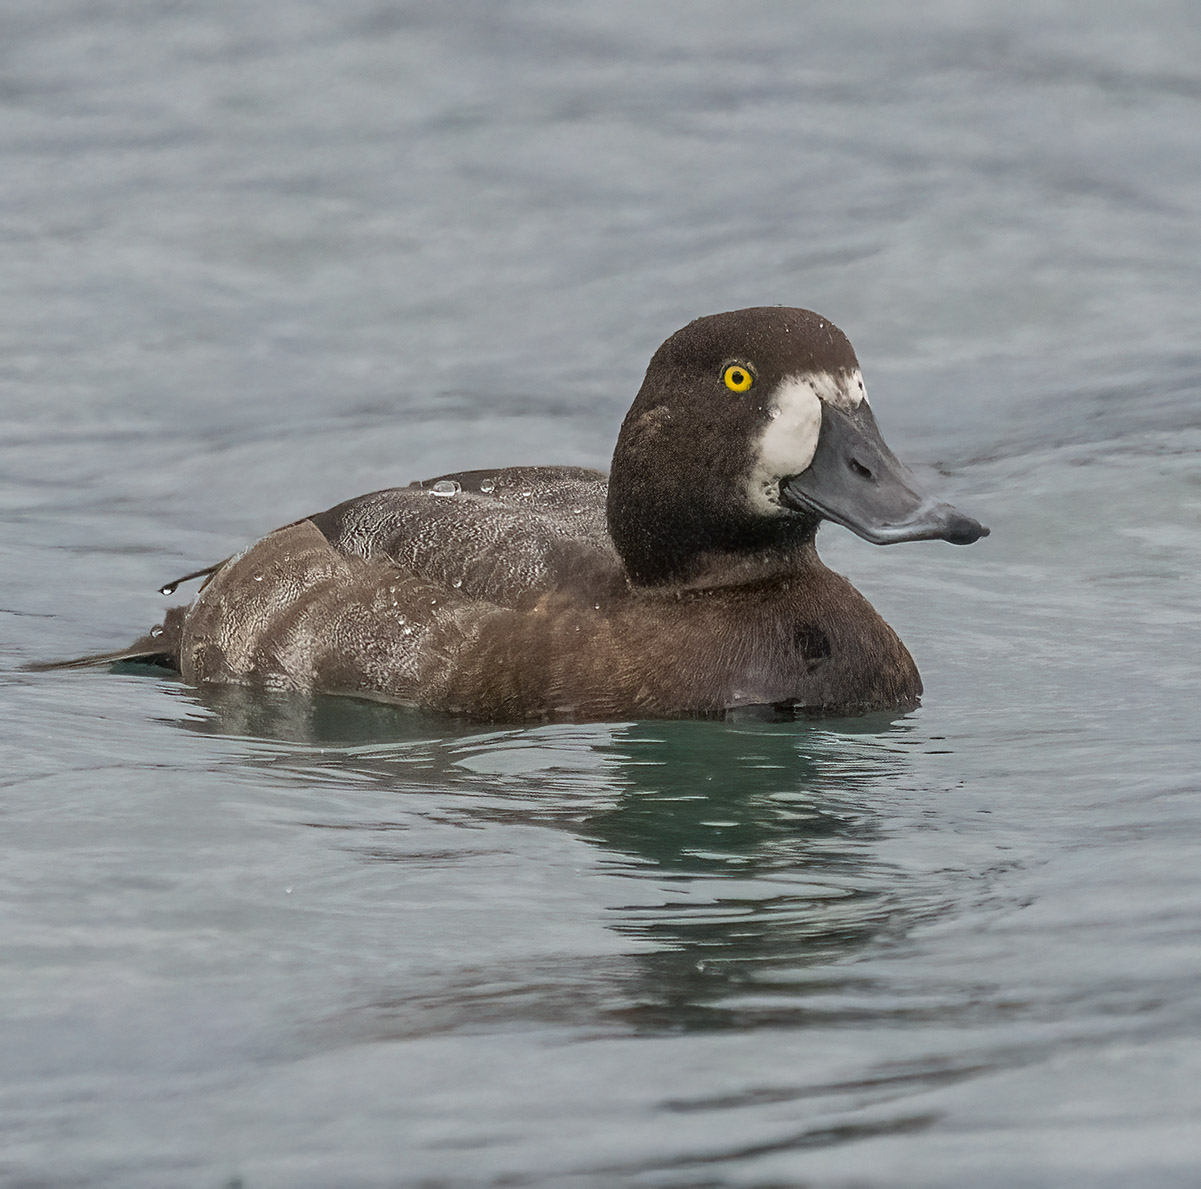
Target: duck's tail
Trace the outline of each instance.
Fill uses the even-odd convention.
[[[70,659],[27,663],[21,667],[26,671],[38,672],[101,667],[123,662],[144,663],[178,671],[180,644],[185,606],[168,609],[162,624],[156,626],[125,648],[110,652],[88,655]]]

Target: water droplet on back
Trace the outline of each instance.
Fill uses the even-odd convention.
[[[432,495],[443,497],[448,497],[456,495],[461,490],[461,486],[457,481],[444,479],[436,482],[428,489]]]
[[[496,485],[494,481],[490,479],[487,479],[480,482],[480,491],[484,494],[491,494],[496,490]]]
[[[455,589],[460,589],[463,584],[462,578],[457,578],[453,580],[452,585]]]

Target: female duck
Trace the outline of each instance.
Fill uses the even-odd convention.
[[[838,329],[810,310],[755,308],[700,318],[670,337],[655,353],[617,442],[610,473],[563,467],[512,468],[456,474],[366,495],[279,529],[213,570],[192,605],[171,609],[162,625],[124,651],[93,660],[144,659],[177,668],[187,680],[355,695],[497,721],[720,716],[746,706],[838,713],[913,706],[923,688],[909,651],[864,598],[818,559],[814,536],[822,519],[834,520],[876,544],[937,538],[966,545],[989,532],[976,521],[922,494],[877,432],[852,346]]]

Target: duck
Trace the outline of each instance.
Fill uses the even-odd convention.
[[[59,664],[149,663],[171,669],[196,686],[229,685],[366,698],[493,723],[735,717],[758,708],[786,718],[909,710],[924,692],[913,657],[898,636],[850,582],[821,563],[815,546],[818,527],[828,520],[877,545],[934,539],[968,545],[990,533],[980,522],[927,493],[884,442],[869,405],[857,356],[845,334],[810,309],[770,306],[700,316],[658,347],[620,430],[609,473],[573,466],[515,466],[451,473],[363,495],[278,528],[233,557],[185,577],[205,579],[196,596],[125,649]]]

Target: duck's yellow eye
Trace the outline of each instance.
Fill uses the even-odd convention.
[[[746,391],[752,386],[753,376],[747,368],[739,365],[730,365],[724,369],[723,379],[726,386],[733,391],[741,393]]]

